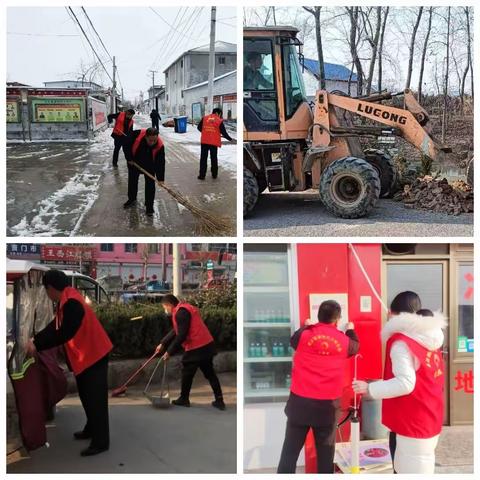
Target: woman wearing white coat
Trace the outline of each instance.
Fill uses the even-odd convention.
[[[441,352],[444,336],[442,329],[447,325],[442,314],[421,309],[420,299],[415,292],[401,292],[391,303],[389,319],[382,331],[382,341],[386,343],[386,351],[384,379],[376,382],[353,381],[353,389],[358,394],[366,394],[375,399],[382,399],[382,422],[390,431],[390,449],[395,473],[434,473],[435,451],[442,426],[444,404],[443,395],[445,371]]]

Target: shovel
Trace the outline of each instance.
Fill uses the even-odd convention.
[[[147,384],[143,393],[151,402],[153,407],[156,408],[165,409],[170,407],[169,385],[167,380],[167,386],[165,391],[166,376],[167,370],[167,363],[165,360],[163,363],[163,371],[161,384],[160,391],[160,395],[153,395],[148,392],[149,387],[156,372],[162,360],[161,357],[157,363]]]

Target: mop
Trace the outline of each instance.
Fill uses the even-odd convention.
[[[353,402],[353,406],[350,407],[347,416],[342,421],[337,424],[337,430],[350,419],[351,423],[351,447],[350,470],[351,474],[360,474],[360,420],[358,415],[359,405],[359,400],[357,403],[357,394],[354,392]],[[354,356],[354,382],[357,378],[357,363],[358,357],[362,358],[361,353]]]
[[[128,386],[140,373],[148,364],[152,362],[155,357],[157,356],[157,352],[156,352],[148,359],[131,375],[123,385],[113,390],[111,394],[112,397],[117,397],[123,394],[127,391]]]
[[[360,473],[359,449],[360,445],[360,426],[358,414],[357,395],[358,394],[354,393],[354,403],[353,407],[346,418],[337,426],[339,426],[351,417],[351,461],[350,465],[351,473],[356,474]],[[362,263],[353,245],[349,242],[349,246],[360,269],[368,284],[376,298],[384,310],[388,313],[388,308],[375,288]],[[357,380],[357,360],[360,354],[356,354],[354,362],[354,381]]]

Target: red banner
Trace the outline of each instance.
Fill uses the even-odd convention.
[[[95,257],[95,249],[91,247],[67,246],[46,245],[42,245],[41,252],[41,259],[45,261],[67,262],[69,263],[83,261],[92,261]]]

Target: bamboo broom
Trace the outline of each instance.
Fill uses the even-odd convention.
[[[196,233],[200,236],[227,236],[233,234],[233,230],[231,222],[227,218],[212,214],[200,208],[193,204],[179,193],[163,183],[157,180],[156,177],[144,169],[134,161],[130,161],[129,164],[135,166],[138,170],[151,179],[155,181],[157,185],[167,191],[176,201],[187,209],[193,214],[197,221]]]

